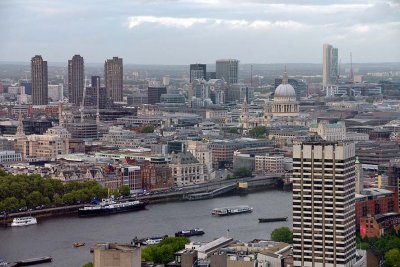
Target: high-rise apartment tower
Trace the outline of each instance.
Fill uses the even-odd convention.
[[[43,61],[42,57],[39,55],[35,55],[31,60],[31,67],[32,89],[32,99],[33,105],[48,105],[48,74],[47,61]]]
[[[81,101],[82,103],[84,84],[84,58],[79,55],[74,55],[71,60],[68,60],[68,86],[69,102],[74,104],[80,107]]]
[[[123,100],[123,62],[122,58],[114,57],[112,59],[108,59],[105,63],[105,85],[108,93],[108,97],[110,97],[113,102],[122,102]]]

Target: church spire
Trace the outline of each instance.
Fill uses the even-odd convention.
[[[64,127],[65,122],[64,121],[63,106],[63,104],[60,100],[59,105],[59,111],[58,109],[59,115],[59,126]]]
[[[288,84],[288,76],[286,68],[286,64],[285,67],[285,69],[283,74],[282,83],[283,84]]]
[[[24,130],[24,128],[22,118],[22,114],[20,110],[19,115],[17,129],[16,134],[17,136],[21,136],[25,135]]]

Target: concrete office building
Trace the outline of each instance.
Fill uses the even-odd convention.
[[[329,44],[324,44],[323,47],[323,86],[326,86],[330,84],[335,84],[337,83],[338,73],[338,49]]]
[[[355,148],[354,143],[317,141],[306,141],[293,145],[293,254],[295,267],[323,267],[344,267],[357,266],[356,246],[355,225]]]
[[[48,96],[51,101],[62,101],[63,99],[63,84],[59,83],[61,84],[55,85],[48,85]]]
[[[78,106],[81,104],[83,96],[84,82],[84,58],[79,55],[74,55],[71,60],[68,60],[68,86],[69,102],[74,104]]]
[[[48,105],[48,74],[47,61],[43,61],[42,57],[39,55],[35,55],[31,60],[31,67],[32,89],[32,99],[33,105]]]
[[[224,79],[227,83],[231,84],[238,83],[238,78],[239,60],[233,59],[221,59],[216,61],[216,79]]]
[[[196,79],[206,79],[206,64],[200,64],[196,63],[198,64],[190,64],[190,83],[194,81]]]
[[[122,58],[114,57],[111,59],[106,60],[104,69],[105,73],[105,85],[109,96],[113,102],[122,102],[123,100],[123,62]]]
[[[99,267],[137,267],[141,266],[141,248],[134,245],[127,244],[109,243],[99,243],[94,246],[93,253],[93,258],[94,266]]]

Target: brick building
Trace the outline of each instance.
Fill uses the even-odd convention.
[[[143,182],[143,190],[154,190],[158,189],[169,188],[174,185],[174,181],[172,178],[172,172],[167,164],[155,164],[149,161],[145,161],[141,167],[142,176]]]
[[[361,218],[369,216],[374,216],[388,213],[393,212],[398,212],[397,192],[384,189],[372,188],[368,188],[362,190],[361,194],[356,194],[356,201],[355,205],[356,209],[356,225],[360,227]]]
[[[361,218],[360,225],[360,234],[363,238],[366,237],[371,238],[375,237],[379,237],[384,234],[388,233],[394,229],[398,233],[400,229],[400,213],[387,213],[385,214],[378,215],[374,217],[370,216]]]

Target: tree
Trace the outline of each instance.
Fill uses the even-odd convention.
[[[239,178],[248,177],[252,176],[252,174],[251,170],[245,167],[242,167],[234,171],[234,176]]]
[[[148,125],[144,125],[141,129],[140,132],[143,133],[153,133],[154,131],[154,126],[150,124],[146,124]]]
[[[14,210],[19,208],[19,202],[17,198],[13,197],[9,197],[0,202],[0,210]]]
[[[94,267],[93,263],[91,262],[89,262],[85,264],[84,263],[83,267]]]
[[[390,250],[385,253],[385,260],[386,266],[391,267],[399,267],[400,265],[400,250],[396,248]]]
[[[155,263],[164,264],[165,265],[174,260],[174,253],[184,248],[185,244],[189,243],[189,239],[185,237],[168,237],[164,239],[159,243],[160,244],[145,247],[142,251],[142,259],[145,261],[151,261]]]
[[[128,185],[124,185],[120,187],[119,192],[121,195],[125,196],[129,196],[130,194],[130,189]]]
[[[265,136],[263,135],[267,132],[267,128],[264,126],[256,126],[256,127],[252,129],[249,131],[250,135],[256,138],[261,138],[259,137]]]
[[[38,191],[32,191],[27,197],[27,202],[29,207],[36,207],[42,204],[43,204],[44,200],[43,195]]]
[[[238,134],[239,133],[238,128],[234,127],[232,128],[228,128],[228,133],[234,134]]]
[[[291,230],[287,227],[281,227],[273,230],[271,234],[271,239],[274,241],[279,242],[283,242],[292,244],[293,242],[293,234]]]
[[[28,206],[28,207],[32,208],[43,205],[54,204],[58,205],[62,204],[64,199],[64,203],[72,204],[78,201],[82,202],[82,201],[86,202],[93,198],[102,198],[107,196],[107,189],[103,187],[96,181],[77,182],[77,181],[64,184],[61,181],[50,178],[44,178],[39,175],[9,175],[0,169],[0,211],[9,211]]]

